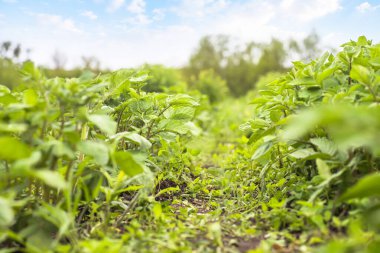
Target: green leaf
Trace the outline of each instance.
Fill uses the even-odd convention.
[[[309,148],[305,149],[300,149],[295,151],[288,155],[290,156],[297,159],[306,159],[311,156],[317,153],[313,150],[314,149]]]
[[[48,221],[52,224],[53,224],[59,229],[58,236],[59,237],[65,234],[70,233],[69,229],[73,223],[73,216],[68,212],[59,207],[50,205],[49,205],[45,203],[39,209],[35,211],[35,215],[40,217]]]
[[[88,115],[89,122],[90,121],[94,124],[102,131],[107,134],[115,134],[116,130],[117,124],[111,117],[107,115],[98,114]]]
[[[176,105],[187,106],[197,106],[199,105],[191,96],[183,94],[180,94],[173,97],[168,97],[168,99],[167,100],[170,106]]]
[[[134,83],[139,83],[147,81],[147,80],[149,77],[149,75],[145,74],[141,74],[137,76],[135,76],[130,78],[130,81]]]
[[[114,157],[117,164],[120,169],[127,175],[132,176],[130,177],[135,176],[144,172],[143,165],[140,164],[137,159],[136,160],[132,154],[130,154],[132,153],[119,151],[114,153]]]
[[[376,196],[380,196],[380,173],[376,173],[374,174],[368,175],[359,180],[355,185],[351,187],[345,192],[341,198],[343,200],[347,200],[355,198],[362,198]]]
[[[326,179],[332,176],[331,175],[331,174],[329,166],[322,160],[320,159],[316,159],[316,162],[319,175],[323,178]]]
[[[21,73],[25,76],[32,79],[37,80],[38,80],[42,78],[42,75],[38,68],[30,61],[26,61],[25,63],[24,61],[22,68]]]
[[[75,156],[73,150],[71,150],[70,146],[63,142],[57,141],[52,141],[47,143],[51,144],[53,154],[57,157],[65,157],[71,159],[73,159]]]
[[[41,151],[35,151],[28,157],[23,159],[19,159],[13,163],[11,173],[12,176],[17,177],[23,177],[26,175],[34,173],[32,168],[40,161],[41,161],[42,156]]]
[[[319,122],[321,117],[322,117],[320,112],[315,110],[307,110],[309,111],[304,111],[297,115],[292,116],[288,116],[288,117],[281,120],[276,124],[285,124],[287,125],[284,132],[280,133],[280,135],[281,139],[286,140],[291,140],[298,139],[317,126]]]
[[[10,89],[7,87],[3,85],[0,85],[0,95],[8,94],[11,93]]]
[[[13,161],[24,158],[29,157],[31,153],[31,148],[25,144],[18,140],[12,137],[0,137],[0,159],[8,160],[9,161]]]
[[[320,151],[331,156],[333,156],[335,155],[337,151],[337,147],[336,146],[333,142],[326,138],[314,138],[310,139],[310,142],[316,146],[317,146]]]
[[[334,67],[330,67],[326,69],[321,72],[318,72],[317,77],[317,79],[316,79],[319,84],[322,84],[322,81],[329,77],[330,76],[335,72],[336,68]]]
[[[11,204],[9,200],[0,196],[0,229],[8,226],[12,225],[12,224],[14,220],[14,215],[15,215]]]
[[[62,175],[55,171],[45,170],[41,170],[33,172],[33,176],[39,179],[44,183],[49,186],[56,189],[65,189],[67,186],[67,184],[65,180]]]
[[[350,77],[355,80],[359,81],[360,83],[367,84],[371,84],[370,74],[370,70],[367,68],[361,65],[356,64],[354,65],[353,65],[350,73]]]
[[[256,120],[251,120],[250,123],[252,129],[258,129],[268,127],[271,125],[268,122],[262,119],[254,119]]]
[[[270,99],[261,97],[259,97],[254,99],[249,103],[252,104],[265,104],[270,101],[271,101]]]
[[[270,118],[272,121],[273,122],[278,122],[284,114],[282,111],[278,110],[274,110],[270,112]]]
[[[111,79],[115,85],[115,89],[113,93],[114,94],[119,94],[126,90],[128,90],[130,86],[130,80],[131,76],[133,73],[131,70],[123,69],[112,73]]]
[[[164,119],[166,120],[162,120],[158,126],[158,128],[160,128],[166,131],[181,134],[185,134],[189,132],[189,128],[182,120],[178,120]]]
[[[192,107],[187,107],[182,106],[178,107],[173,107],[166,111],[165,110],[164,116],[169,119],[176,120],[182,120],[187,121],[192,119],[194,115],[195,109]]]
[[[269,206],[272,208],[280,208],[284,206],[286,202],[286,199],[281,200],[283,201],[278,201],[278,199],[274,197],[273,198],[272,197],[268,203],[268,207]]]
[[[180,191],[180,189],[177,185],[176,187],[169,187],[161,190],[154,196],[157,197],[166,193],[172,193]]]
[[[369,42],[365,36],[360,36],[358,39],[357,45],[360,46],[365,46],[369,44]]]
[[[7,123],[9,124],[0,123],[0,132],[4,132],[19,133],[23,132],[27,130],[28,126],[27,124],[19,123]]]
[[[151,148],[152,144],[151,142],[144,137],[136,133],[130,132],[121,132],[109,137],[112,139],[116,139],[114,140],[118,141],[122,138],[124,138],[140,146],[141,148],[146,150],[147,149]]]
[[[251,159],[251,160],[255,160],[258,159],[268,153],[273,146],[273,142],[269,141],[271,142],[266,142],[261,145],[255,152],[252,156]]]
[[[320,72],[322,66],[323,66],[330,55],[330,53],[326,52],[317,60],[317,61],[315,65],[314,71],[315,70],[316,72]]]
[[[194,122],[189,121],[184,124],[184,126],[186,126],[189,133],[190,133],[194,136],[199,136],[201,134],[202,130],[202,129],[194,124]]]
[[[130,110],[134,112],[135,113],[144,113],[151,108],[153,108],[154,104],[153,104],[152,100],[148,100],[146,99],[144,100],[133,100],[129,103],[128,107],[129,105]]]
[[[298,78],[300,79],[295,79],[288,83],[291,85],[306,86],[317,86],[317,85],[316,81],[312,78]]]
[[[23,92],[23,103],[29,105],[29,106],[33,106],[37,104],[38,102],[38,94],[32,89],[28,89]]]
[[[109,151],[107,146],[103,143],[95,141],[87,140],[79,143],[78,143],[77,147],[79,151],[80,151],[84,154],[90,156],[94,159],[94,161],[101,165],[105,165],[108,163],[109,159]]]
[[[370,60],[369,61],[370,64],[375,67],[379,68],[380,66],[380,57],[375,57],[377,58],[374,58]]]
[[[248,143],[249,144],[253,143],[257,141],[263,137],[266,136],[273,134],[275,130],[275,127],[270,127],[270,128],[263,130],[265,129],[260,129],[255,131],[250,137]]]
[[[10,104],[16,103],[18,102],[17,98],[10,94],[5,94],[1,96],[0,97],[0,104],[2,104],[6,106]]]
[[[157,202],[156,203],[155,202],[152,210],[155,218],[157,219],[161,217],[162,213],[162,208],[161,203]]]

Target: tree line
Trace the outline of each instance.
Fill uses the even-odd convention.
[[[140,67],[148,71],[151,78],[145,88],[146,91],[160,92],[174,86],[185,86],[196,89],[208,95],[211,102],[216,101],[227,95],[241,96],[253,89],[261,78],[271,74],[282,73],[288,70],[291,60],[298,60],[307,61],[317,56],[321,51],[319,46],[320,38],[316,32],[312,32],[301,41],[291,39],[284,41],[274,38],[267,42],[257,42],[253,41],[243,44],[236,43],[232,38],[226,35],[205,36],[199,42],[198,46],[190,56],[187,64],[180,68],[169,68],[162,65],[154,65],[146,64]],[[21,62],[21,58],[29,59],[30,49],[23,49],[20,44],[14,45],[7,40],[1,44],[0,55],[0,83],[14,88],[20,81],[17,69]],[[66,55],[56,51],[52,57],[53,67],[43,67],[44,74],[49,77],[78,77],[85,73],[91,72],[95,74],[110,72],[106,69],[101,69],[99,60],[95,57],[82,57],[82,66],[71,69],[65,68],[67,61]]]

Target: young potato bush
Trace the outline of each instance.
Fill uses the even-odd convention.
[[[274,202],[282,203],[280,209],[293,211],[309,226],[318,228],[325,236],[335,231],[342,232],[355,223],[355,218],[363,218],[363,226],[355,227],[356,233],[368,231],[374,235],[379,231],[379,224],[373,217],[379,210],[379,190],[377,181],[380,164],[380,99],[379,95],[380,85],[380,44],[374,45],[364,37],[359,37],[358,41],[352,41],[342,45],[343,50],[335,56],[328,53],[309,63],[295,62],[294,67],[288,74],[268,84],[251,103],[255,106],[255,117],[240,128],[250,135],[249,143],[253,148],[252,161],[260,171],[260,188],[262,200],[270,206]],[[273,209],[262,216],[272,221],[272,225],[277,229],[287,229],[293,233],[303,229],[303,224],[296,225],[296,220],[282,218],[278,221],[272,216],[280,214]],[[365,239],[363,237],[353,242],[353,248],[365,250],[363,239],[367,245],[375,244],[380,238],[376,236]],[[271,192],[271,187],[280,177],[283,182],[283,192]],[[371,198],[371,202],[359,202],[367,198]]]
[[[379,105],[380,63],[380,45],[361,37],[356,41],[347,42],[336,55],[327,53],[308,63],[296,62],[290,72],[273,80],[271,73],[259,86],[263,87],[251,102],[255,109],[245,104],[253,94],[238,99],[226,98],[222,87],[226,84],[212,72],[203,72],[190,95],[177,93],[183,88],[174,86],[161,93],[144,92],[148,76],[146,71],[122,70],[95,77],[84,75],[78,79],[46,78],[30,62],[23,66],[23,85],[12,90],[0,85],[0,252],[233,252],[377,252],[380,244],[380,189],[379,185],[380,145],[380,110]]]
[[[223,100],[227,96],[228,92],[228,88],[226,82],[212,70],[205,70],[200,72],[198,78],[194,83],[194,87],[202,93],[207,95],[211,103],[219,102]]]
[[[28,61],[23,68],[23,74],[28,84],[26,88],[13,91],[4,86],[0,86],[0,172],[0,245],[16,251],[23,250],[30,252],[48,252],[59,246],[69,243],[75,248],[78,240],[84,236],[101,236],[105,233],[119,229],[144,192],[151,192],[154,186],[155,173],[163,168],[158,164],[161,153],[165,153],[172,143],[180,142],[183,136],[190,136],[195,127],[191,122],[198,103],[192,97],[182,94],[170,95],[162,93],[146,93],[141,90],[148,76],[128,70],[122,70],[90,79],[47,79]]]

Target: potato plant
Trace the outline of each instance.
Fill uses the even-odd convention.
[[[336,55],[327,53],[308,63],[296,62],[289,72],[264,85],[261,81],[258,88],[244,98],[216,97],[210,102],[194,88],[185,94],[177,92],[186,90],[185,86],[172,86],[163,93],[146,92],[143,88],[149,78],[147,71],[122,70],[94,77],[88,76],[72,79],[48,79],[31,63],[23,64],[23,82],[13,90],[0,85],[0,252],[216,252],[282,253],[287,252],[355,252],[376,253],[380,247],[380,189],[379,185],[380,151],[380,45],[361,37],[356,41],[349,41]],[[217,83],[207,82],[217,90]]]
[[[364,37],[359,37],[358,41],[352,41],[343,45],[343,50],[335,56],[328,53],[309,63],[295,62],[294,67],[288,74],[268,84],[251,103],[255,106],[255,117],[240,127],[249,137],[248,143],[253,147],[253,153],[251,159],[260,172],[260,198],[265,202],[270,201],[265,206],[275,203],[283,210],[291,210],[294,214],[285,213],[278,219],[279,213],[273,210],[265,217],[272,221],[270,226],[279,229],[287,228],[293,233],[304,230],[304,224],[317,228],[326,236],[334,230],[344,233],[344,226],[353,221],[348,213],[354,211],[371,213],[370,217],[363,217],[373,231],[378,231],[379,224],[374,217],[379,210],[378,203],[379,190],[376,183],[380,166],[380,130],[380,109],[379,105],[380,69],[379,61],[380,51],[380,44],[374,45]],[[281,181],[282,192],[274,191],[272,185]],[[370,196],[374,202],[366,203],[357,200]],[[302,219],[302,223],[297,223],[295,218]],[[340,221],[344,216],[345,222]]]
[[[139,73],[123,70],[89,79],[46,79],[32,63],[26,63],[22,69],[25,80],[24,88],[12,91],[4,86],[0,86],[0,137],[1,181],[0,239],[2,247],[13,249],[22,248],[29,252],[38,252],[51,250],[63,242],[74,244],[85,234],[100,235],[120,226],[137,203],[143,191],[152,191],[156,172],[163,169],[157,165],[162,153],[167,152],[170,143],[179,142],[182,136],[190,135],[197,128],[191,121],[198,103],[188,95],[170,95],[154,93],[146,93],[141,90],[147,77],[146,73]]]

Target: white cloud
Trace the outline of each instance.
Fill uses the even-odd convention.
[[[85,11],[84,11],[80,14],[83,16],[88,18],[92,20],[95,20],[99,17],[91,11],[87,10]]]
[[[165,10],[161,9],[155,9],[151,12],[153,12],[153,16],[152,19],[156,21],[160,21],[160,20],[164,19],[165,15]]]
[[[107,10],[109,12],[113,12],[121,8],[124,4],[125,0],[111,0],[110,4],[108,5]]]
[[[82,33],[82,31],[76,26],[74,21],[71,19],[67,18],[63,18],[62,16],[44,13],[32,13],[33,16],[37,17],[38,20],[43,24],[54,26],[60,29],[71,32],[78,33]]]
[[[362,3],[356,7],[357,10],[361,12],[364,12],[371,9],[372,7],[372,5],[371,4],[367,2],[364,2]]]
[[[375,6],[370,4],[369,2],[364,2],[360,4],[361,5],[356,6],[356,8],[359,12],[363,13],[368,11],[372,11],[377,9],[380,8],[380,5]]]
[[[200,37],[198,31],[190,26],[182,25],[174,25],[158,29],[144,28],[145,29],[137,28],[126,32],[130,37],[129,41],[115,38],[111,39],[108,38],[102,41],[102,46],[96,45],[94,47],[101,47],[103,50],[97,52],[98,58],[103,60],[104,64],[113,68],[128,67],[137,66],[147,62],[152,64],[157,63],[165,64],[169,66],[179,66],[184,64],[187,62],[189,54]]]
[[[32,59],[44,64],[51,64],[51,56],[57,48],[66,54],[69,60],[67,67],[71,67],[81,64],[81,55],[95,56],[102,62],[102,66],[114,69],[119,68],[136,66],[145,62],[165,64],[171,66],[180,66],[185,64],[202,36],[207,35],[224,34],[232,36],[232,45],[242,45],[246,42],[251,41],[261,42],[268,41],[273,37],[285,40],[289,38],[303,39],[314,27],[319,34],[319,18],[341,10],[340,3],[345,1],[333,0],[269,0],[265,1],[255,0],[234,1],[230,0],[168,0],[179,3],[176,8],[166,7],[148,8],[150,2],[133,0],[124,1],[98,0],[91,0],[95,2],[101,2],[107,7],[111,7],[110,3],[114,3],[112,10],[124,11],[123,21],[113,19],[105,23],[98,22],[82,23],[80,28],[87,31],[78,36],[69,36],[61,30],[81,32],[72,20],[61,16],[48,14],[34,14],[47,29],[32,24],[24,24],[31,30],[27,32],[16,32],[22,30],[11,27],[2,26],[0,30],[0,37],[6,34],[10,39],[20,42],[33,50]],[[336,23],[330,27],[324,27],[321,34],[322,44],[337,45],[364,32],[347,29],[349,22],[355,22],[347,20],[348,24],[344,24],[341,17],[337,15]],[[376,34],[376,28],[368,37],[378,40],[380,35]],[[157,22],[163,19],[165,15],[169,16],[168,22]],[[345,7],[345,11],[357,11]],[[336,26],[341,28],[338,32]]]
[[[132,0],[132,2],[128,5],[127,10],[132,13],[137,14],[145,13],[145,10],[146,4],[144,0]]]
[[[243,40],[251,40],[253,39],[258,40],[269,39],[273,32],[274,27],[271,27],[270,23],[276,15],[276,10],[275,6],[265,1],[252,1],[244,4],[231,7],[227,11],[216,18],[211,19],[207,25],[203,26],[204,34],[228,34]],[[224,21],[228,19],[228,23]]]
[[[179,7],[174,7],[173,10],[178,16],[191,18],[192,17],[204,17],[209,14],[216,13],[224,9],[228,6],[229,2],[226,0],[182,0],[181,5],[180,3]]]
[[[139,14],[137,14],[134,16],[127,19],[127,23],[129,24],[138,25],[146,25],[151,23],[152,21],[148,16],[143,13]]]
[[[341,0],[316,0],[312,1],[298,0],[282,0],[280,4],[281,12],[285,15],[289,17],[297,19],[304,22],[319,18],[335,12],[342,8],[340,4]]]
[[[151,23],[152,21],[152,19],[146,15],[146,2],[143,0],[132,0],[130,4],[128,5],[127,9],[133,16],[127,19],[127,23],[135,25],[146,25]]]

